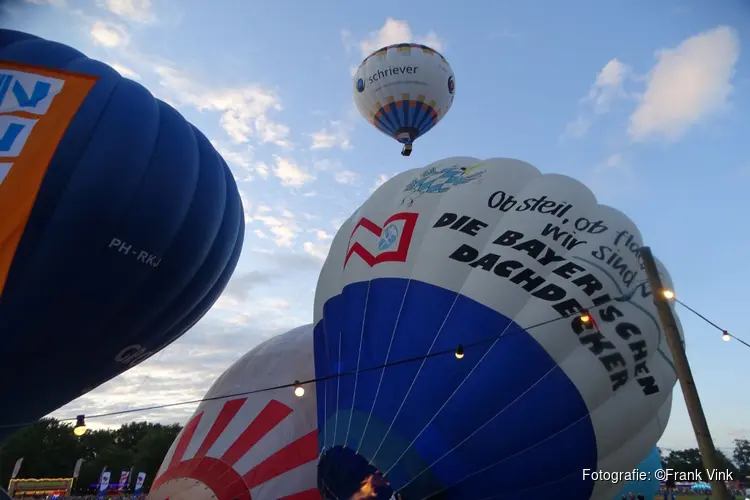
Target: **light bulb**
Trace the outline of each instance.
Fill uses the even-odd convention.
[[[305,390],[299,382],[300,381],[295,381],[295,383],[294,392],[295,396],[300,397],[304,396],[305,392]]]
[[[727,342],[731,340],[731,335],[726,331],[724,331],[722,335],[722,340],[726,342]]]
[[[580,315],[580,319],[582,323],[589,323],[591,320],[591,318],[589,314],[585,312]]]
[[[462,345],[458,345],[455,351],[455,357],[458,359],[462,359],[464,356],[465,355],[463,346]]]
[[[664,289],[662,292],[663,297],[667,299],[672,299],[676,296],[675,295],[673,291],[668,289]]]

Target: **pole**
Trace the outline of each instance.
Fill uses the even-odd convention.
[[[716,450],[699,397],[673,312],[662,292],[664,288],[653,256],[649,247],[642,247],[639,252],[648,278],[654,301],[667,343],[672,355],[676,372],[684,397],[689,415],[696,437],[704,469],[716,472],[721,471]],[[712,491],[712,497],[717,500],[731,500],[725,481],[716,479],[709,481]]]

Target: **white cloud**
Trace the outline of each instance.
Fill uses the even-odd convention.
[[[581,102],[587,109],[579,113],[575,120],[567,125],[563,137],[580,138],[586,134],[595,120],[595,115],[600,115],[608,112],[612,103],[616,100],[627,96],[624,87],[625,80],[631,72],[630,67],[614,57],[598,73],[587,95]]]
[[[634,189],[636,183],[636,179],[634,170],[629,163],[626,162],[622,154],[618,153],[614,153],[593,168],[587,183],[595,194],[599,202],[612,204],[616,202],[622,195],[626,194],[631,195]]]
[[[112,48],[126,45],[129,40],[128,34],[122,26],[112,23],[101,21],[95,21],[90,30],[90,35],[94,43],[108,48]]]
[[[359,177],[357,173],[347,170],[342,170],[334,174],[334,178],[337,183],[344,184],[352,185],[356,183]]]
[[[97,0],[99,5],[106,8],[113,13],[129,21],[147,24],[156,21],[156,16],[152,10],[151,0]]]
[[[257,229],[253,231],[256,236],[262,239],[265,239],[269,237],[262,231],[263,230],[258,229]]]
[[[626,97],[623,85],[626,77],[630,74],[631,68],[614,57],[600,71],[597,75],[596,79],[590,90],[586,100],[593,103],[595,113],[602,114],[607,112],[612,102],[618,98]]]
[[[379,29],[370,33],[366,39],[362,40],[357,44],[360,50],[362,57],[366,57],[373,52],[385,46],[400,43],[416,42],[426,45],[440,52],[444,50],[445,44],[434,31],[430,31],[426,34],[422,36],[418,36],[414,35],[407,21],[393,19],[389,17]],[[342,33],[342,40],[348,52],[352,49],[355,42],[350,32],[345,29]]]
[[[328,149],[336,147],[343,149],[352,149],[348,128],[341,121],[332,121],[329,126],[310,134],[312,141],[311,149]]]
[[[643,140],[654,136],[672,140],[679,138],[687,128],[724,107],[732,90],[732,80],[739,55],[739,41],[735,31],[724,25],[687,39],[674,48],[661,50],[656,55],[659,60],[649,73],[646,88],[639,105],[631,115],[628,132],[634,140]]]
[[[275,163],[272,169],[274,175],[280,179],[282,186],[298,188],[309,182],[313,181],[315,177],[309,173],[302,167],[298,166],[292,159],[274,155]]]
[[[396,174],[380,174],[376,179],[373,186],[370,190],[370,193],[374,192],[374,191],[386,182]]]
[[[134,80],[141,80],[141,76],[136,72],[130,68],[121,64],[117,63],[109,63],[110,66],[118,72],[122,76]]]
[[[191,105],[202,111],[215,111],[221,113],[220,124],[231,139],[237,143],[248,143],[252,137],[264,143],[274,143],[284,148],[292,145],[287,139],[290,130],[288,126],[271,120],[267,115],[270,111],[278,111],[282,109],[280,101],[275,92],[255,84],[229,87],[208,86],[198,83],[198,79],[184,74],[170,66],[156,65],[155,70],[160,77],[160,84],[170,92],[177,102]]]
[[[280,247],[291,247],[298,235],[301,229],[294,216],[294,214],[287,210],[281,210],[280,213],[276,213],[269,207],[260,205],[256,210],[253,216],[253,220],[259,222],[264,225],[267,231],[271,233],[275,244]]]
[[[330,249],[331,241],[325,241],[317,243],[309,242],[304,242],[303,247],[304,251],[313,257],[321,261],[324,261]]]

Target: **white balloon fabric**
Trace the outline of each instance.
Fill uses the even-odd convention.
[[[353,91],[355,104],[361,115],[383,133],[407,146],[403,154],[407,156],[411,151],[411,145],[417,138],[426,133],[444,117],[451,107],[455,94],[455,76],[447,60],[435,50],[421,44],[403,43],[388,46],[376,51],[363,61],[353,77],[354,87]]]
[[[637,251],[643,243],[637,227],[623,213],[599,203],[588,187],[565,175],[543,174],[530,164],[512,159],[455,157],[397,175],[378,188],[338,231],[322,270],[316,291],[314,315],[316,377],[335,377],[317,384],[320,446],[319,483],[328,486],[324,498],[346,498],[366,488],[378,490],[374,498],[440,498],[465,500],[491,498],[513,499],[540,498],[558,490],[566,499],[610,498],[621,485],[595,480],[590,472],[631,470],[654,446],[667,425],[676,376]],[[657,263],[666,287],[673,283],[661,263]],[[452,354],[461,345],[464,357]]]
[[[168,451],[151,489],[148,499],[159,500],[315,500],[320,499],[316,481],[316,469],[318,444],[316,427],[315,386],[308,386],[304,397],[296,397],[292,388],[288,388],[242,396],[202,402]],[[220,376],[206,394],[205,399],[272,387],[297,380],[310,380],[313,376],[312,325],[305,325],[270,339],[252,349]]]

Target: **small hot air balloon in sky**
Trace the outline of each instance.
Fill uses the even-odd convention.
[[[402,156],[411,155],[414,141],[435,126],[450,110],[455,94],[455,76],[447,60],[435,50],[421,44],[402,43],[388,46],[374,52],[363,61],[353,77],[354,88],[353,93],[355,103],[361,115],[383,133],[403,144]]]
[[[14,430],[2,426],[35,420],[132,367],[180,337],[206,313],[220,295],[235,268],[243,243],[244,221],[240,196],[229,168],[204,135],[167,104],[154,98],[143,86],[122,77],[108,65],[90,59],[73,48],[16,31],[0,30],[0,279],[0,395],[7,403],[0,414],[0,434]]]
[[[620,500],[631,493],[636,495],[643,494],[646,499],[651,499],[655,498],[659,491],[661,485],[657,471],[663,468],[661,456],[659,449],[655,447],[639,465],[635,469],[639,472],[643,473],[645,479],[634,479],[626,483],[617,494],[612,497],[613,500]]]
[[[451,158],[399,174],[377,189],[337,232],[318,281],[314,311],[315,360],[317,391],[320,454],[319,479],[325,499],[348,498],[376,490],[376,494],[365,498],[523,499],[545,497],[552,488],[569,499],[610,498],[620,485],[581,477],[583,470],[623,471],[632,469],[651,450],[667,426],[676,376],[637,251],[643,243],[637,227],[623,213],[599,203],[587,187],[566,175],[544,174],[522,160]],[[665,286],[672,287],[668,272],[659,264]]]
[[[303,387],[306,391],[300,398],[292,387],[222,398],[230,395],[239,394],[314,378],[312,325],[305,325],[270,339],[252,349],[220,376],[206,394],[202,403],[172,444],[156,477],[149,496],[152,500],[319,500],[316,478],[318,452],[315,393],[314,385]]]

